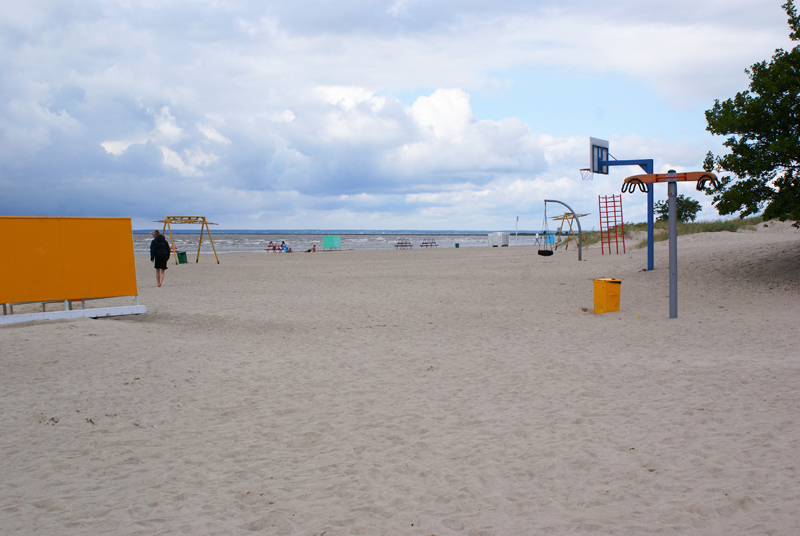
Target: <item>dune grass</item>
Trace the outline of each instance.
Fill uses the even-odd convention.
[[[587,231],[583,232],[583,246],[588,246],[600,242],[600,231],[590,230],[592,231]]]
[[[727,232],[750,231],[754,231],[757,224],[762,222],[761,216],[756,216],[742,219],[720,220],[703,221],[682,223],[678,221],[677,228],[677,232],[678,236],[699,233],[729,231]],[[668,221],[656,221],[654,224],[654,242],[663,241],[668,240]],[[626,233],[639,231],[646,232],[647,228],[647,223],[625,223],[625,227]],[[634,246],[634,249],[645,248],[648,240],[644,239]]]
[[[726,231],[730,232],[745,231],[754,231],[757,224],[762,223],[762,218],[758,216],[741,219],[716,220],[681,223],[677,225],[678,236],[698,233]],[[654,242],[668,240],[668,221],[655,221],[654,226]],[[647,232],[647,222],[637,223],[626,222],[624,225],[626,237],[629,241],[633,232]],[[583,231],[583,240],[582,245],[585,247],[600,242],[600,232],[595,230],[589,231]],[[634,245],[632,249],[638,249],[646,247],[648,241],[645,239]]]

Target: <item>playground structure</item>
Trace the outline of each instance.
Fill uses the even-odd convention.
[[[164,220],[157,220],[156,223],[163,223],[162,235],[168,228],[169,235],[169,239],[172,249],[174,245],[171,228],[172,224],[201,224],[201,232],[198,247],[196,262],[199,262],[200,248],[201,250],[204,229],[207,230],[209,239],[218,265],[219,259],[211,235],[209,226],[218,224],[208,222],[204,216],[166,216]],[[175,264],[178,264],[178,256],[174,255]]]
[[[622,206],[622,195],[613,195],[611,196],[598,196],[600,220],[600,232],[601,254],[603,254],[607,245],[609,254],[611,254],[612,237],[616,249],[616,253],[619,254],[619,243],[622,242],[623,255],[625,252],[624,229]]]
[[[65,319],[84,317],[92,318],[146,313],[146,307],[139,304],[134,257],[131,218],[4,217],[0,218],[0,252],[6,256],[0,263],[0,302],[2,306],[0,325],[36,320]],[[93,300],[134,296],[135,305],[86,309],[86,300]],[[103,244],[102,263],[87,256],[86,245],[89,238],[91,243]],[[14,314],[14,306],[41,303],[41,312]],[[63,311],[46,311],[46,304],[63,303]],[[81,309],[73,309],[73,302],[81,301]]]
[[[618,160],[609,153],[609,141],[590,137],[590,168],[580,170],[583,180],[590,180],[594,174],[601,174],[608,175],[610,166],[623,166],[638,165],[648,174],[653,174],[654,170],[653,159]],[[647,193],[647,243],[647,271],[654,270],[654,201],[652,189],[647,188],[642,191]]]
[[[677,191],[677,182],[697,182],[697,191],[702,191],[708,183],[713,189],[719,189],[719,183],[715,174],[707,172],[689,172],[677,173],[674,169],[665,174],[654,174],[653,159],[631,160],[616,160],[609,152],[609,141],[590,138],[590,168],[581,170],[581,175],[584,180],[590,180],[595,173],[607,175],[609,166],[639,165],[647,173],[627,177],[623,182],[622,193],[633,193],[636,189],[647,194],[648,211],[647,216],[647,240],[648,244],[647,261],[647,271],[653,270],[654,260],[654,205],[653,201],[654,193],[651,184],[666,182],[668,186],[669,234],[670,318],[677,318],[677,211],[676,207]]]
[[[540,256],[552,256],[554,253],[552,242],[547,240],[550,235],[548,234],[549,228],[548,230],[547,206],[547,202],[545,199],[544,208],[544,212],[542,228],[543,233],[545,240],[541,242],[537,234],[537,240],[536,240],[539,246],[537,253]]]
[[[669,280],[670,318],[677,318],[677,300],[678,296],[677,279],[677,182],[697,182],[696,190],[702,190],[708,182],[715,189],[719,189],[719,183],[715,174],[707,172],[693,172],[677,173],[674,169],[665,174],[649,174],[630,176],[624,180],[622,191],[633,193],[637,188],[652,197],[653,191],[651,184],[666,182],[668,186],[668,216],[669,238]]]
[[[577,225],[578,231],[577,236],[578,260],[582,262],[582,232],[578,215],[574,211],[574,210],[565,203],[561,201],[545,199],[544,219],[543,230],[545,234],[545,238],[544,243],[540,245],[538,252],[539,256],[551,256],[553,253],[553,249],[548,249],[548,240],[546,239],[548,230],[547,227],[547,218],[546,211],[547,203],[557,203],[562,205],[568,209],[573,216],[573,220]]]
[[[631,176],[625,179],[622,188],[622,193],[632,192],[638,187],[643,192],[649,190],[648,184],[661,183],[692,182],[697,182],[696,190],[701,191],[706,187],[706,183],[710,183],[710,186],[715,189],[719,189],[719,183],[715,174],[708,172],[688,172],[678,173],[671,169],[667,174],[647,174]]]
[[[563,236],[563,227],[566,222],[568,225],[568,230],[566,240],[563,241],[559,240],[555,245],[555,250],[557,250],[559,246],[563,245],[565,250],[568,248],[570,241],[574,242],[577,248],[578,243],[576,235],[573,231],[573,223],[577,222],[579,218],[590,215],[588,213],[584,214],[575,214],[571,212],[566,212],[561,216],[555,216],[551,217],[552,220],[561,222],[558,232],[559,237]]]

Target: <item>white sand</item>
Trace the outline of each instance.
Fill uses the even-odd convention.
[[[391,535],[632,534],[797,534],[800,529],[800,339],[800,233],[785,223],[754,232],[694,235],[680,238],[679,319],[668,320],[667,242],[656,244],[656,270],[644,273],[646,250],[608,256],[591,247],[580,264],[573,250],[542,259],[533,247],[228,255],[170,268],[160,290],[147,257],[137,258],[141,299],[150,312],[137,317],[28,324],[0,328],[0,532],[7,534],[387,534]],[[622,278],[622,311],[593,316],[592,278]]]

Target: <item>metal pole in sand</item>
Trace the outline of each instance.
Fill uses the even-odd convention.
[[[678,274],[677,255],[677,184],[676,180],[668,180],[669,240],[669,297],[670,318],[677,318],[678,314],[678,293],[677,278]],[[669,173],[675,173],[671,169]]]

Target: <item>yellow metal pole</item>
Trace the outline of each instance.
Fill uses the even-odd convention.
[[[201,233],[199,241],[196,262],[197,264],[199,261],[199,257],[202,241],[204,229],[204,225],[202,221],[201,224]]]
[[[573,231],[572,225],[576,222],[576,216],[579,217],[586,216],[584,215],[577,215],[575,216],[571,216],[569,222],[569,233],[571,237],[577,248],[578,242],[577,233]],[[583,240],[586,238],[581,234],[581,239]],[[580,230],[577,231],[580,232]]]
[[[577,246],[577,240],[574,235],[572,229],[573,217],[571,216],[565,219],[569,226],[566,244],[565,249],[568,249],[568,246],[571,238],[576,244],[576,248]]]
[[[557,241],[555,245],[554,250],[557,250],[560,243],[560,238],[562,234],[563,227],[565,218],[566,215],[560,218],[561,220],[561,224],[559,228],[559,241]],[[553,218],[556,219],[558,218]]]
[[[173,238],[171,232],[171,226],[169,223],[169,218],[166,218],[167,222],[164,224],[168,227],[169,231],[170,241],[170,246],[173,246],[174,244]],[[178,264],[177,255],[177,253],[173,255],[176,266]],[[177,251],[177,247],[176,250]]]
[[[211,243],[215,256],[217,262],[219,265],[219,259],[216,251],[215,248],[212,237],[211,238],[210,228],[207,221],[206,221],[205,217],[203,217],[203,221],[205,222],[206,227],[208,231],[209,239]]]

